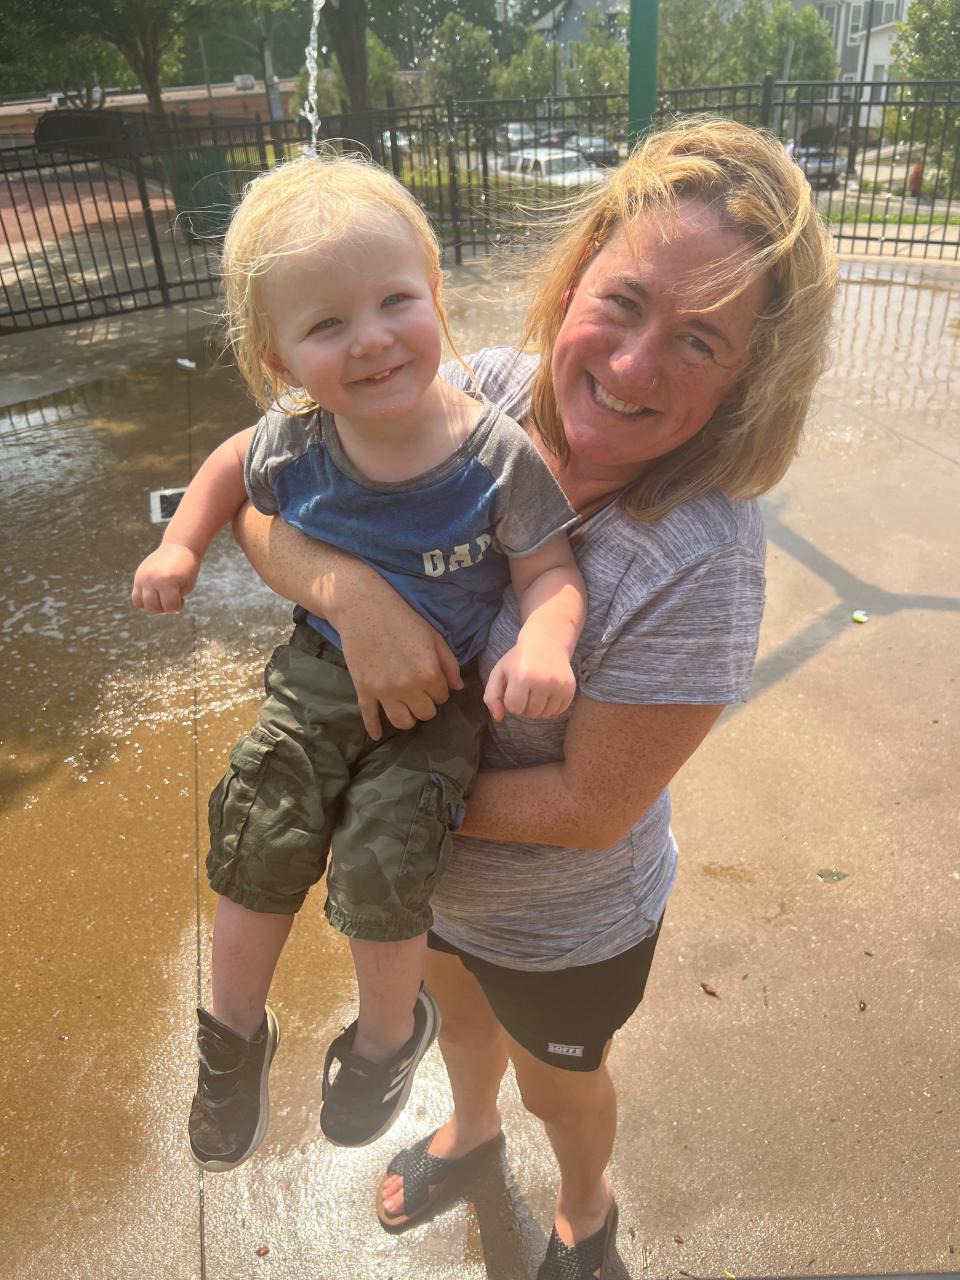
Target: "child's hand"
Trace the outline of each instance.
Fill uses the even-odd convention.
[[[576,692],[576,681],[564,648],[540,641],[533,651],[519,643],[506,653],[494,667],[487,682],[483,700],[495,721],[502,721],[505,711],[530,718],[544,718],[560,714],[568,708]]]
[[[156,550],[144,559],[136,571],[131,599],[134,606],[150,613],[176,613],[182,610],[185,598],[192,590],[196,582],[202,558],[189,548],[178,543],[162,543]]]

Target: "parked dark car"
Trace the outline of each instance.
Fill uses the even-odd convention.
[[[574,134],[569,137],[564,145],[568,149],[576,151],[591,164],[606,167],[619,165],[620,159],[619,153],[616,147],[600,136]]]
[[[834,189],[841,185],[845,179],[847,167],[847,157],[820,146],[797,147],[794,151],[793,158],[804,172],[812,188]]]
[[[538,145],[555,148],[565,148],[570,138],[576,134],[576,129],[571,126],[553,125],[544,128],[538,139]]]
[[[534,126],[525,122],[508,122],[498,126],[496,133],[496,146],[499,151],[512,151],[537,145],[538,133]]]

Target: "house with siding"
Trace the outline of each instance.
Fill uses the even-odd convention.
[[[831,29],[840,68],[841,78],[848,81],[885,81],[891,78],[892,50],[897,34],[897,24],[903,21],[912,0],[872,0],[841,0],[793,0],[796,8],[813,7]]]
[[[629,14],[629,0],[561,0],[545,11],[528,29],[543,36],[555,51],[554,74],[554,92],[561,92],[563,70],[570,65],[570,45],[582,37],[583,28],[589,17],[599,15],[613,34],[618,34],[624,29],[620,19]]]

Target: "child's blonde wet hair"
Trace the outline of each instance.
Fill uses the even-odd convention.
[[[695,117],[649,134],[605,185],[588,192],[557,221],[552,245],[532,270],[534,289],[523,340],[539,352],[542,359],[532,387],[530,418],[548,447],[563,461],[569,454],[552,382],[552,355],[569,299],[587,265],[616,230],[628,238],[653,216],[667,238],[680,200],[699,200],[717,215],[720,225],[741,235],[745,248],[722,264],[711,280],[680,282],[694,310],[712,311],[762,278],[769,285],[767,302],[754,324],[749,351],[730,403],[721,404],[705,427],[685,443],[652,463],[621,498],[621,504],[636,520],[654,521],[687,499],[715,489],[738,501],[763,494],[781,479],[796,452],[815,385],[826,364],[836,278],[836,256],[806,178],[775,138],[759,129],[721,118]]]
[[[426,272],[434,287],[434,299],[443,334],[455,356],[459,357],[449,333],[443,300],[439,242],[423,210],[411,194],[384,169],[358,156],[331,153],[307,155],[281,164],[259,175],[245,187],[241,204],[235,209],[223,244],[222,267],[227,342],[241,374],[259,406],[265,410],[282,398],[283,406],[307,413],[318,407],[301,388],[289,387],[267,364],[273,338],[263,298],[262,278],[280,258],[337,241],[353,229],[387,226],[394,217],[402,220],[414,235],[423,253]]]

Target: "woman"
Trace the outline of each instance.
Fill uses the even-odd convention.
[[[441,1045],[456,1106],[445,1126],[392,1160],[377,1197],[380,1220],[389,1231],[412,1225],[470,1169],[471,1156],[499,1141],[498,1086],[511,1059],[524,1104],[544,1125],[560,1169],[556,1216],[540,1280],[605,1275],[616,1228],[616,1203],[606,1172],[616,1132],[616,1093],[605,1063],[613,1035],[641,1000],[676,862],[666,787],[729,703],[746,698],[763,604],[763,532],[754,498],[779,481],[795,452],[813,388],[822,369],[835,280],[834,258],[803,175],[767,135],[729,121],[698,120],[651,135],[606,185],[589,193],[538,269],[525,337],[538,356],[495,347],[469,358],[484,393],[525,425],[582,519],[572,542],[589,590],[590,614],[577,650],[579,697],[562,718],[495,724],[449,868],[437,892],[426,981],[442,1009]],[[259,572],[277,590],[328,617],[340,633],[370,731],[377,734],[379,707],[400,728],[433,713],[459,675],[444,642],[367,567],[248,512],[237,533]],[[521,620],[509,594],[480,664],[484,675],[513,641]]]

